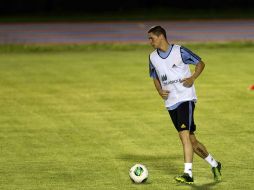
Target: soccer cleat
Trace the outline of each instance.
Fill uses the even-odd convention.
[[[189,184],[193,184],[194,182],[194,181],[193,177],[189,177],[191,176],[187,173],[184,173],[183,175],[175,177],[175,179],[177,182]]]
[[[217,181],[217,182],[222,180],[221,173],[221,167],[222,167],[220,162],[219,161],[217,167],[212,167],[212,172],[214,176],[214,180]]]

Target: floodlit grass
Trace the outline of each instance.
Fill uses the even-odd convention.
[[[151,49],[145,46],[130,46],[120,45],[116,48],[109,48],[105,45],[98,46],[70,48],[62,49],[58,47],[39,47],[34,51],[23,47],[0,48],[0,141],[1,147],[0,168],[0,189],[8,190],[19,189],[31,190],[100,189],[136,189],[140,190],[193,189],[252,189],[253,181],[252,177],[254,170],[253,160],[254,154],[252,148],[254,142],[253,138],[254,92],[247,90],[248,86],[254,83],[254,46],[250,44],[204,45],[185,45],[202,57],[206,65],[204,72],[196,82],[197,93],[199,98],[195,113],[197,128],[197,136],[207,147],[214,157],[221,161],[223,165],[223,181],[219,183],[213,183],[212,174],[208,165],[196,156],[194,160],[194,169],[195,185],[190,186],[173,183],[173,177],[182,172],[183,168],[182,148],[177,134],[148,74],[148,55]],[[128,176],[129,168],[136,163],[141,163],[146,165],[149,171],[149,180],[144,184],[138,185],[132,184]]]

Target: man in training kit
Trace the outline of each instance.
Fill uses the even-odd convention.
[[[215,160],[208,152],[205,146],[199,141],[197,139],[194,133],[196,129],[196,126],[194,122],[194,113],[195,103],[197,99],[194,86],[194,82],[202,72],[205,66],[200,57],[196,55],[185,47],[168,43],[165,29],[160,26],[153,26],[148,32],[148,37],[152,46],[155,50],[149,55],[149,65],[150,75],[153,79],[155,87],[160,95],[165,101],[165,106],[167,109],[174,125],[179,134],[183,146],[184,158],[184,171],[183,175],[175,177],[175,181],[190,184],[194,183],[192,172],[193,152],[208,162],[211,166],[215,181],[221,181],[221,163]],[[189,64],[195,65],[195,70],[192,75],[190,71]]]

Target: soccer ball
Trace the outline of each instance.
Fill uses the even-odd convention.
[[[146,167],[144,165],[140,164],[136,164],[132,167],[131,168],[129,172],[129,175],[131,179],[134,183],[142,183],[146,181],[148,177],[148,171]]]

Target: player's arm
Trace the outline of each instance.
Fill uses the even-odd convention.
[[[197,79],[202,72],[205,66],[205,64],[201,59],[200,62],[196,64],[194,73],[193,73],[191,77],[183,79],[181,82],[183,83],[183,86],[187,87],[191,87],[196,79]]]
[[[150,60],[150,57],[149,59],[149,69],[150,77],[153,78],[153,81],[156,89],[159,94],[162,98],[166,100],[168,97],[169,91],[163,90],[160,83],[157,73],[155,69],[155,68]]]
[[[198,77],[202,72],[205,66],[205,64],[202,60],[198,63],[197,64],[195,68],[195,70],[191,77],[195,80],[195,79],[199,78]]]
[[[160,82],[158,79],[159,78],[153,78],[154,84],[157,91],[161,97],[165,100],[168,98],[169,92],[170,91],[164,90],[162,88]]]
[[[185,64],[188,64],[195,65],[195,70],[193,74],[190,77],[182,79],[183,86],[187,87],[191,87],[196,79],[197,79],[202,72],[205,66],[204,62],[202,61],[200,57],[188,49],[184,47],[181,47],[180,50],[182,59]]]

